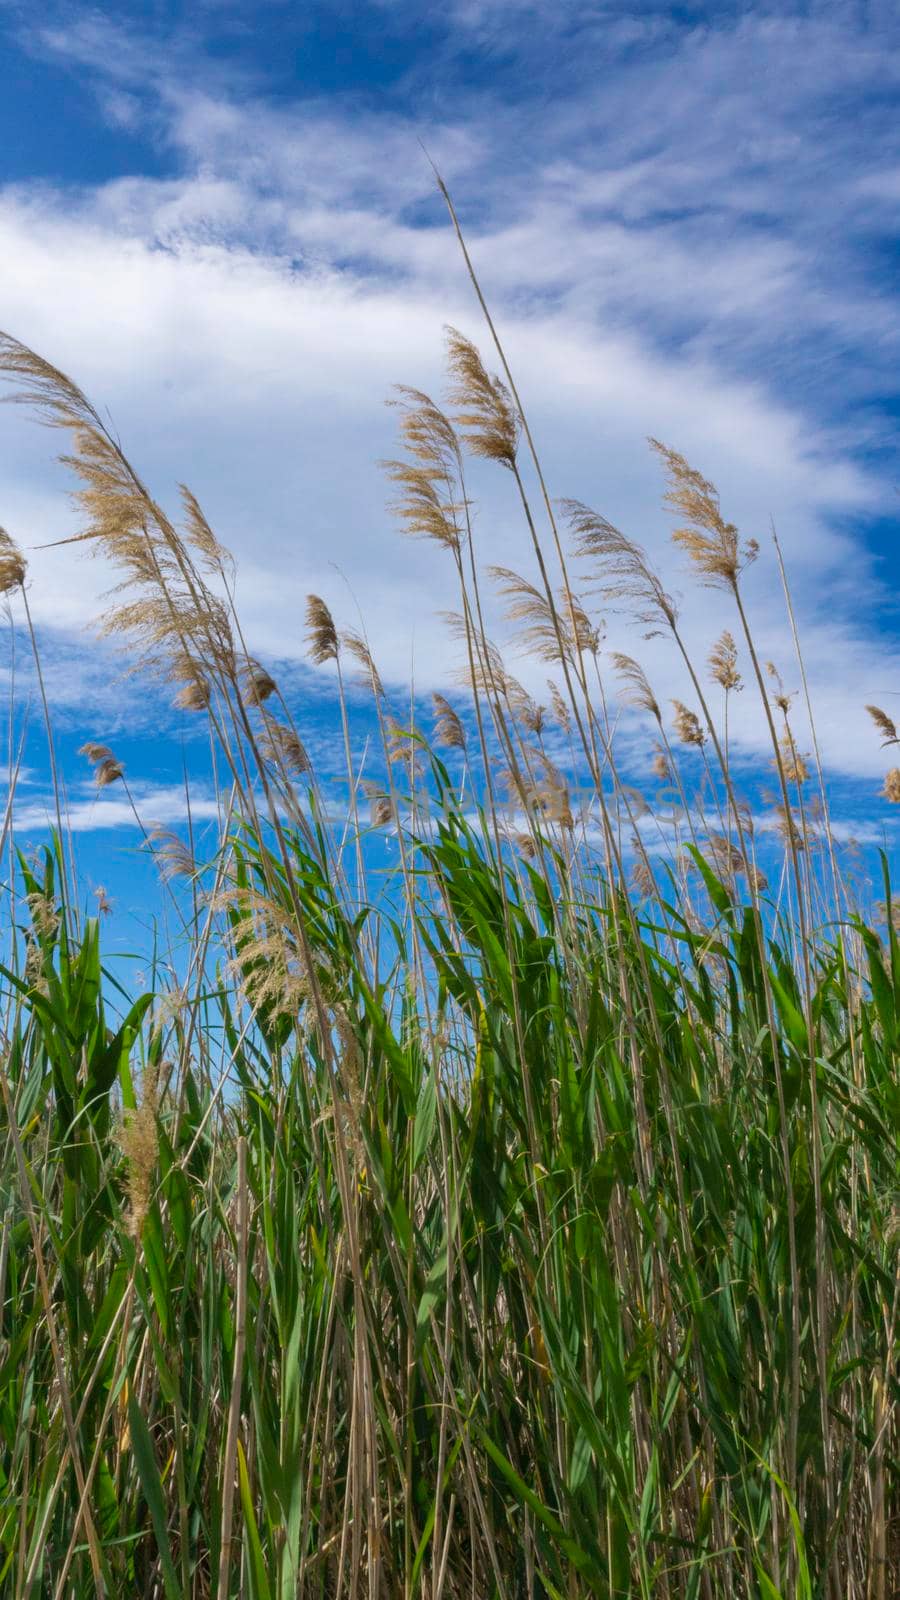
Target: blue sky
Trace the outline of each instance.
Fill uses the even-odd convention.
[[[379,459],[394,452],[391,414],[382,404],[395,381],[440,391],[442,326],[450,321],[480,340],[483,331],[420,144],[426,145],[451,185],[540,442],[553,493],[586,499],[649,546],[682,596],[686,624],[699,654],[730,619],[691,583],[672,548],[646,435],[662,436],[716,480],[729,515],[765,546],[749,587],[762,648],[796,684],[776,569],[765,544],[774,518],[789,562],[825,755],[847,830],[875,838],[888,820],[876,794],[886,758],[860,707],[900,692],[897,601],[900,141],[900,20],[890,4],[620,6],[540,0],[451,0],[440,9],[393,0],[364,4],[25,5],[0,0],[0,324],[67,369],[112,416],[124,444],[163,500],[186,478],[239,563],[239,602],[251,646],[280,665],[307,733],[329,763],[330,685],[303,664],[302,596],[315,589],[351,624],[360,606],[382,674],[396,690],[448,686],[456,652],[435,614],[448,603],[440,553],[401,541],[391,523]],[[153,692],[130,681],[88,632],[110,575],[71,552],[37,549],[75,529],[47,434],[12,412],[0,415],[0,520],[27,550],[60,748],[89,881],[112,876],[122,897],[140,898],[125,807],[112,790],[95,800],[73,752],[86,736],[126,749],[133,791],[166,821],[179,819],[182,740],[193,764],[198,740]],[[475,475],[481,557],[530,570],[509,487],[490,471]],[[640,653],[661,697],[684,694],[684,683],[660,643],[637,642],[625,619],[609,618],[610,643]],[[24,835],[37,838],[45,800],[37,723],[29,739]],[[751,765],[765,746],[762,723],[745,694],[734,728],[738,756]],[[620,729],[639,771],[647,732],[626,712]]]

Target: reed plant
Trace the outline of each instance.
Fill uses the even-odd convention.
[[[897,1409],[900,952],[886,862],[885,925],[855,903],[831,829],[822,763],[799,749],[790,695],[759,655],[742,578],[760,550],[727,520],[714,487],[676,451],[655,444],[679,544],[698,580],[720,590],[728,628],[695,661],[677,609],[641,547],[589,506],[552,499],[511,369],[490,318],[491,360],[451,329],[446,402],[405,387],[395,394],[399,455],[386,465],[402,533],[434,541],[448,567],[463,680],[425,706],[385,686],[367,640],[308,597],[309,657],[333,673],[345,776],[339,801],[311,762],[288,697],[243,639],[232,563],[188,488],[177,523],[154,497],[78,385],[11,337],[0,338],[0,372],[11,394],[65,434],[87,544],[111,562],[119,582],[101,626],[211,732],[222,820],[212,853],[136,814],[178,929],[142,994],[125,996],[104,965],[99,923],[80,916],[61,799],[54,841],[36,861],[16,852],[12,777],[3,833],[14,925],[4,966],[0,1085],[0,1593],[21,1600],[140,1596],[179,1600],[576,1600],[589,1596],[674,1600],[888,1600],[900,1584]],[[473,523],[471,473],[501,470],[522,518],[524,571],[484,567]],[[732,695],[757,694],[771,742],[774,833],[760,832],[728,729]],[[636,654],[605,654],[597,600],[629,610],[635,635],[664,634],[693,700],[667,709]],[[655,745],[653,794],[620,757],[620,707],[638,713]],[[26,562],[8,534],[0,544],[0,585],[14,608],[28,604]],[[486,629],[499,597],[528,668],[519,682]],[[359,673],[370,693],[381,756],[359,767]],[[85,747],[101,787],[127,782],[112,747]],[[549,676],[547,706],[536,701],[534,662]],[[897,729],[872,708],[886,743]]]

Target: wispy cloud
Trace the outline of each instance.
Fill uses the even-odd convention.
[[[70,800],[63,807],[63,824],[74,833],[80,833],[119,829],[138,831],[135,807],[146,827],[184,823],[190,817],[195,822],[218,819],[220,812],[217,800],[209,795],[191,794],[189,810],[183,786],[175,785],[160,787],[139,783],[132,792],[134,807],[120,791],[96,793],[86,798]],[[56,814],[52,794],[14,803],[13,822],[17,835],[48,831],[56,826]]]

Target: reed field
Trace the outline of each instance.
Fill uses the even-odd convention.
[[[814,703],[785,574],[784,605],[798,655],[774,668],[758,655],[742,577],[749,562],[781,560],[737,531],[702,472],[663,444],[650,454],[690,583],[712,586],[724,630],[693,657],[676,606],[639,545],[587,505],[557,501],[491,318],[481,348],[450,329],[444,393],[396,392],[397,459],[385,465],[400,532],[440,546],[465,681],[426,702],[383,684],[365,637],[308,597],[309,658],[331,673],[346,769],[338,804],[304,749],[303,713],[244,643],[231,561],[188,488],[172,521],[77,384],[10,336],[0,338],[2,390],[62,433],[86,541],[117,573],[102,631],[210,732],[222,816],[215,849],[135,813],[134,834],[154,853],[173,949],[156,951],[144,993],[127,993],[106,967],[101,919],[82,915],[59,783],[57,830],[38,857],[16,849],[14,741],[2,839],[5,940],[0,987],[0,1595],[19,1600],[138,1596],[162,1600],[582,1600],[887,1600],[900,1592],[898,1345],[900,949],[887,858],[881,910],[857,896],[836,843],[816,740],[795,730]],[[522,523],[517,570],[485,567],[471,508],[482,474],[499,474]],[[730,753],[729,714],[737,691],[756,697],[769,732],[770,830]],[[484,621],[501,595],[512,636],[550,681],[543,706],[512,674]],[[0,543],[0,585],[19,633],[31,630],[23,529]],[[622,704],[640,713],[656,739],[653,773],[620,770],[615,723]],[[666,638],[689,704],[649,681],[640,654],[646,634]],[[900,799],[891,717],[872,707],[872,737],[888,745],[875,818]],[[114,742],[84,747],[99,786],[131,794]],[[607,653],[598,620],[613,605],[633,620],[633,655]],[[359,769],[360,678],[382,750]]]

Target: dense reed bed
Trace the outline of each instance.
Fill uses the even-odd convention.
[[[318,597],[308,600],[310,656],[333,671],[348,772],[341,805],[321,785],[278,684],[243,644],[230,561],[189,490],[176,527],[75,384],[8,336],[0,346],[9,391],[67,434],[87,541],[113,563],[121,582],[104,622],[144,671],[171,680],[179,707],[208,722],[221,779],[221,835],[213,855],[141,817],[180,939],[147,993],[126,1000],[104,969],[98,923],[78,917],[60,802],[59,837],[38,862],[15,856],[10,806],[4,828],[16,932],[3,983],[0,1265],[0,1592],[17,1600],[90,1596],[558,1600],[587,1596],[887,1600],[900,1583],[897,1398],[900,944],[857,910],[842,880],[818,758],[797,747],[790,696],[756,653],[741,575],[758,550],[727,521],[713,487],[677,453],[656,445],[681,545],[698,581],[716,586],[731,621],[704,662],[691,659],[675,606],[640,548],[589,507],[552,500],[502,348],[494,378],[469,340],[451,330],[447,408],[414,389],[398,391],[399,458],[387,466],[404,532],[437,541],[453,582],[465,689],[435,696],[431,718],[392,706],[364,636],[341,628]],[[743,678],[769,726],[778,835],[763,846],[729,754],[728,707]],[[483,569],[470,520],[470,457],[504,473],[522,516],[524,572]],[[595,596],[667,638],[693,700],[665,712],[637,657],[602,653]],[[514,632],[551,676],[546,709],[513,676],[484,629],[487,589],[504,594]],[[617,764],[616,707],[639,708],[657,738],[653,802]],[[373,697],[384,758],[359,775],[354,730],[360,670]],[[9,538],[0,551],[2,588],[27,625],[26,564]],[[101,787],[128,781],[112,748],[85,747]],[[371,871],[385,829],[395,841],[393,874]]]

